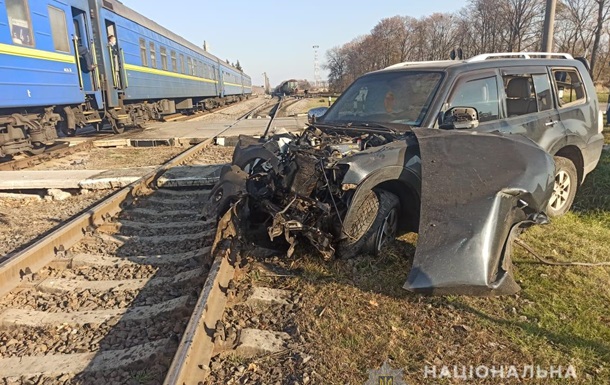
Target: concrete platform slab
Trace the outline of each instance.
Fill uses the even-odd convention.
[[[220,172],[222,165],[196,165],[192,166],[181,166],[175,167],[165,172],[157,181],[157,187],[162,188],[191,187],[213,187],[220,177]]]
[[[120,188],[132,183],[154,169],[154,167],[141,167],[137,168],[130,168],[110,170],[30,170],[8,171],[0,171],[0,190],[33,189],[77,189],[84,188],[92,190],[101,189]]]
[[[122,188],[136,181],[156,168],[155,166],[151,166],[147,167],[131,168],[109,170],[103,171],[91,177],[79,182],[79,187],[90,190],[113,189],[118,188]]]
[[[79,183],[84,180],[91,178],[100,173],[104,170],[62,170],[58,171],[52,170],[37,171],[23,170],[18,171],[0,171],[0,190],[29,189],[45,189],[49,188],[68,189],[75,189],[80,188]]]
[[[99,139],[94,141],[93,144],[94,147],[126,147],[130,146],[130,139],[127,139],[123,138],[121,139]]]
[[[0,193],[0,199],[17,200],[24,200],[29,201],[27,200],[36,201],[40,201],[43,199],[40,195],[36,194],[29,194],[9,193]]]
[[[228,120],[175,122],[165,122],[161,124],[154,125],[141,132],[133,133],[132,140],[137,139],[190,138],[209,138],[217,136],[222,133],[223,136],[236,136],[241,134],[250,135],[259,135],[263,134],[269,121],[268,119],[247,119],[239,122],[227,130],[232,121]],[[307,120],[307,116],[298,116],[296,117],[290,117],[278,118],[275,120],[272,128],[283,128],[292,132],[301,130],[306,126]]]

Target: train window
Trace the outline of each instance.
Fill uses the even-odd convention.
[[[176,53],[175,51],[171,51],[171,55],[172,71],[174,72],[178,72],[177,64]]]
[[[155,45],[152,41],[149,45],[150,49],[150,57],[151,61],[150,66],[152,68],[157,68],[156,56],[156,52]]]
[[[167,70],[168,68],[167,51],[165,47],[161,47],[160,49],[161,61],[162,68],[163,70]]]
[[[148,59],[146,49],[146,43],[144,39],[140,37],[139,42],[140,48],[140,52],[142,64],[144,66],[148,66]]]
[[[50,6],[48,8],[49,19],[51,27],[53,41],[55,50],[62,52],[70,52],[70,48],[67,27],[66,16],[64,11],[54,7]]]
[[[21,45],[34,46],[34,42],[32,26],[28,4],[27,0],[5,0],[9,24],[13,43]]]
[[[193,67],[192,74],[193,76],[197,76],[198,72],[198,64],[197,60],[193,59]]]
[[[187,74],[191,75],[192,74],[192,70],[193,66],[192,63],[192,59],[189,57],[187,57]]]
[[[181,71],[180,71],[183,75],[185,72],[185,66],[184,55],[182,54],[180,54],[180,67]]]

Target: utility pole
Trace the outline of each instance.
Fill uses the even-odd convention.
[[[264,76],[264,82],[265,92],[266,94],[270,94],[270,88],[269,79],[265,71],[262,75]]]
[[[553,52],[553,47],[554,25],[556,5],[556,0],[546,0],[546,7],[542,39],[541,52]]]
[[[313,45],[314,53],[314,79],[315,87],[318,88],[320,80],[319,69],[318,55],[318,51],[319,45]]]

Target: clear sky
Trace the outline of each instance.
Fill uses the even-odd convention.
[[[314,80],[314,44],[319,46],[318,54],[321,67],[325,60],[325,52],[329,49],[347,42],[358,36],[366,34],[383,18],[397,15],[419,17],[438,12],[454,12],[466,5],[466,0],[350,0],[310,0],[306,1],[284,0],[220,0],[216,1],[202,0],[120,0],[127,6],[199,46],[206,40],[210,52],[224,60],[228,59],[232,63],[239,60],[245,72],[251,76],[254,85],[264,84],[262,72],[266,72],[272,86],[290,78]],[[320,68],[321,79],[325,80],[327,73]]]

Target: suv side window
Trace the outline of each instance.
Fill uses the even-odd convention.
[[[505,89],[506,98],[507,116],[510,117],[523,115],[539,111],[538,110],[537,100],[534,87],[534,82],[532,76],[528,74],[511,75],[503,75],[503,81]]]
[[[458,84],[451,96],[448,103],[448,107],[471,107],[476,108],[479,114],[479,122],[485,122],[492,121],[499,118],[499,103],[497,82],[495,76],[491,76],[485,78],[469,80]]]
[[[549,78],[547,74],[533,74],[533,80],[537,103],[538,111],[544,111],[549,110],[553,108],[553,102],[551,94],[551,88]]]
[[[503,81],[505,89],[506,98],[507,116],[510,117],[549,110],[553,108],[553,102],[551,92],[550,80],[546,73],[534,74],[503,74]]]
[[[565,69],[561,69],[553,68],[552,72],[554,77],[559,107],[563,107],[580,104],[586,102],[586,94],[584,85],[577,70],[573,68]]]

